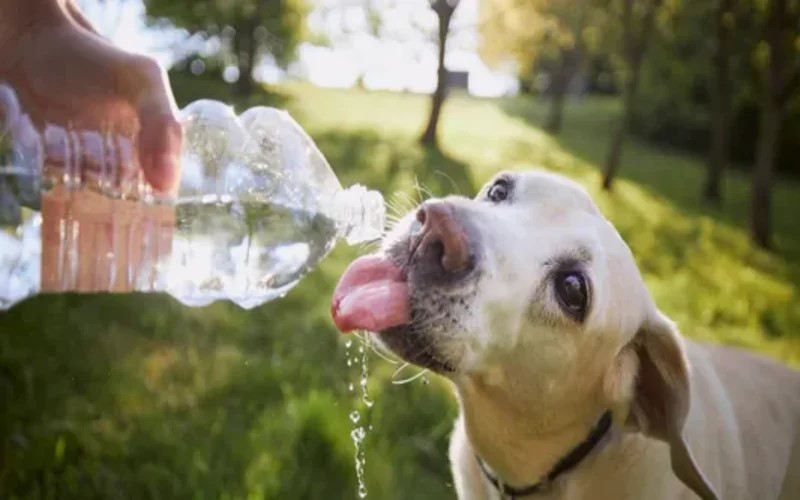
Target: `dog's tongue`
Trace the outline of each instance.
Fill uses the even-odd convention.
[[[332,315],[335,324],[340,331],[347,332],[359,329],[377,332],[409,322],[409,289],[404,273],[386,258],[379,256],[366,256],[356,260],[350,265],[341,278],[334,292],[332,304]]]

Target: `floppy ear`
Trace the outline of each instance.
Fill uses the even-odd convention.
[[[672,322],[656,311],[640,330],[632,344],[639,365],[630,417],[634,426],[647,435],[665,442],[670,446],[672,470],[682,482],[704,500],[717,500],[718,496],[697,465],[683,436],[683,429],[690,405],[689,365],[685,355],[682,340]]]

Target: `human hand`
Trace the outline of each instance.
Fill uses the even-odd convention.
[[[4,80],[14,88],[23,109],[42,132],[47,124],[83,131],[97,131],[134,144],[133,156],[123,157],[121,168],[129,172],[141,169],[148,184],[159,192],[171,193],[177,186],[182,135],[175,104],[165,73],[153,59],[120,50],[98,35],[72,2],[67,0],[0,0],[0,10],[3,14],[0,24],[0,81]],[[57,143],[45,144],[49,157],[58,158]],[[87,156],[92,157],[93,144],[81,144]]]
[[[44,178],[54,180],[55,187],[42,197],[42,290],[127,291],[141,286],[142,263],[154,262],[167,253],[174,217],[172,210],[143,206],[130,199],[152,194],[172,194],[177,190],[182,134],[173,97],[165,74],[154,60],[122,51],[99,36],[70,0],[0,0],[0,79],[14,88],[22,112],[31,119],[16,125],[36,126],[42,139]],[[109,190],[123,200],[97,195],[97,191]],[[64,183],[80,184],[81,188],[65,190]]]

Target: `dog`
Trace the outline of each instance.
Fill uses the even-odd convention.
[[[332,303],[334,321],[341,331],[363,329],[375,332],[381,344],[407,361],[446,376],[453,385],[461,410],[451,438],[449,453],[456,492],[460,500],[519,499],[566,499],[653,500],[698,499],[800,500],[800,374],[771,360],[727,347],[697,343],[683,338],[673,323],[654,305],[627,245],[580,185],[558,175],[541,172],[504,172],[485,185],[475,199],[456,197],[428,200],[401,220],[384,239],[380,252],[354,260],[339,282]]]

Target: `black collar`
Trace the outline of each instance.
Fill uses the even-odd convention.
[[[544,479],[537,483],[529,486],[518,488],[512,487],[502,482],[488,470],[482,459],[476,455],[477,461],[482,472],[489,482],[503,495],[509,497],[513,500],[518,497],[523,497],[543,491],[547,486],[560,475],[572,469],[580,463],[598,444],[606,435],[610,429],[612,421],[611,411],[606,411],[599,420],[585,440],[580,443],[556,463]]]

